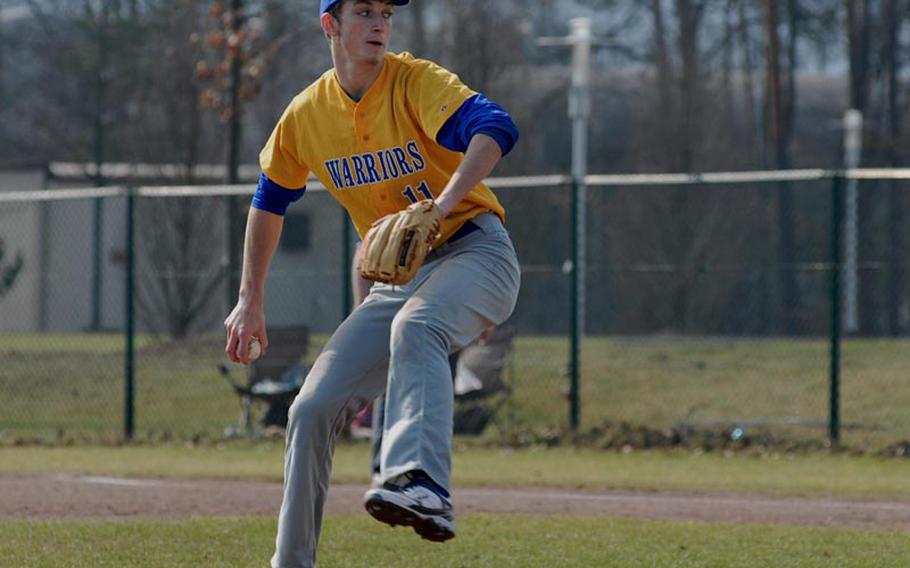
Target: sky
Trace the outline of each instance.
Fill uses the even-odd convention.
[[[0,7],[0,23],[10,23],[30,16],[30,10],[26,4],[14,3],[13,5],[2,7]]]

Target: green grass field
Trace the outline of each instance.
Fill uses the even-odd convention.
[[[364,515],[331,517],[326,520],[320,550],[320,567],[528,567],[729,568],[807,568],[811,567],[878,568],[906,566],[910,535],[903,533],[781,527],[764,527],[567,517],[532,518],[474,515],[460,521],[458,538],[443,545],[423,543],[408,528],[389,529]],[[110,567],[152,568],[181,566],[234,567],[265,566],[273,549],[274,519],[249,518],[166,522],[102,522],[0,523],[0,566],[13,568]]]
[[[905,566],[910,533],[898,532],[651,521],[613,518],[468,514],[459,518],[459,537],[444,545],[425,544],[408,529],[390,529],[363,515],[327,516],[320,548],[320,567],[500,567],[633,567],[648,568],[823,567],[872,568]],[[459,446],[455,448],[453,472],[455,486],[525,486],[772,495],[910,500],[910,462],[842,454],[774,455],[729,455],[655,451],[620,453],[563,448],[511,450]],[[246,517],[175,521],[112,521],[0,522],[0,567],[129,567],[140,568],[187,566],[226,567],[265,566],[273,548],[275,518]],[[208,446],[162,445],[131,447],[0,447],[0,474],[74,473],[131,477],[281,479],[283,448],[279,441]],[[367,444],[341,444],[336,453],[333,481],[346,483],[367,483]]]
[[[682,452],[636,451],[627,454],[563,448],[511,450],[470,447],[453,451],[453,483],[457,486],[534,486],[590,489],[594,490],[619,489],[650,491],[669,491],[861,498],[910,499],[910,464],[906,460],[886,459],[842,454],[776,455],[767,456],[700,454]],[[257,479],[281,481],[283,473],[283,446],[277,443],[190,448],[171,446],[112,448],[96,447],[50,448],[35,447],[0,448],[0,474],[65,473],[132,477]],[[366,444],[343,444],[336,451],[333,472],[334,482],[367,484],[368,449]]]
[[[796,438],[824,438],[828,407],[828,345],[822,340],[685,339],[661,336],[642,339],[588,338],[583,349],[582,429],[614,419],[663,428],[683,420],[696,423],[752,421],[780,424],[792,418],[818,422],[819,426],[778,428]],[[0,440],[34,437],[118,435],[123,426],[123,338],[118,335],[40,335],[4,334],[0,338],[0,404],[6,410],[0,418]],[[218,334],[179,344],[141,336],[137,342],[136,379],[136,426],[140,437],[220,437],[225,427],[236,423],[239,411],[238,399],[215,369],[223,359],[221,338]],[[910,437],[910,373],[910,342],[885,340],[853,340],[845,342],[842,388],[842,420],[845,425],[844,438],[847,443],[881,445]],[[508,376],[515,392],[496,420],[500,431],[560,429],[568,423],[568,405],[565,397],[568,344],[565,338],[519,337]],[[308,357],[312,361],[326,337],[314,336]],[[234,377],[242,380],[244,370],[237,368]]]

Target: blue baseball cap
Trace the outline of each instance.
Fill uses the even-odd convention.
[[[343,0],[321,0],[320,5],[320,14],[324,14],[330,10]],[[398,6],[402,6],[408,4],[410,0],[393,0],[393,3]]]

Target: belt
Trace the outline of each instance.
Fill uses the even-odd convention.
[[[445,242],[452,243],[480,229],[478,225],[469,220],[468,220]]]

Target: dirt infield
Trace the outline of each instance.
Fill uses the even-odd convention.
[[[666,493],[594,492],[530,488],[457,488],[454,493],[456,509],[460,514],[485,512],[540,515],[559,514],[628,517],[648,519],[838,527],[910,531],[910,502],[843,500],[823,498],[780,498],[749,496]],[[220,516],[276,515],[281,501],[282,485],[272,482],[209,480],[148,480],[66,475],[20,476],[0,475],[0,520],[117,519],[173,519]],[[366,486],[337,485],[331,487],[326,509],[329,514],[362,512],[361,499]]]

